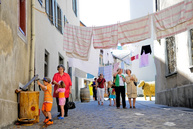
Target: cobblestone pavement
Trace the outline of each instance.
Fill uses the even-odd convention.
[[[136,103],[136,109],[130,109],[127,101],[127,105],[128,109],[117,109],[113,106],[108,106],[110,101],[105,101],[103,106],[98,105],[96,101],[92,101],[88,103],[84,103],[76,102],[76,109],[69,110],[69,116],[63,120],[57,120],[56,114],[56,108],[53,108],[52,114],[54,118],[54,124],[47,127],[49,129],[155,129],[182,129],[193,129],[193,109],[185,108],[180,108],[170,107],[163,105],[156,105],[154,101],[143,101],[138,99]],[[32,126],[19,126],[13,125],[9,127],[10,129],[15,128],[28,129],[35,128],[39,129],[40,128],[47,128],[43,125],[43,117],[41,114],[40,119],[40,123],[35,124]]]

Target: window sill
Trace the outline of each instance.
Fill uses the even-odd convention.
[[[173,72],[175,73],[167,74],[165,77],[167,78],[172,76],[177,75],[177,72]]]

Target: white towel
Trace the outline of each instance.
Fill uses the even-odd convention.
[[[99,49],[106,49],[116,47],[118,43],[118,25],[116,24],[112,25],[106,26],[97,27],[94,27],[93,30],[93,44],[94,48]]]
[[[63,47],[66,52],[67,56],[68,56],[72,58],[76,58],[87,61],[89,56],[89,52],[92,39],[92,28],[88,27],[84,27],[76,26],[68,24],[66,24],[64,30],[64,35],[63,33],[64,40],[63,45],[64,45]]]
[[[103,62],[104,64],[108,64],[108,61],[110,64],[114,63],[114,59],[110,50],[111,49],[103,49]]]
[[[133,20],[121,23],[118,24],[118,42],[122,44],[121,45],[130,43],[139,42],[139,41],[147,39],[151,37],[151,16],[149,15],[147,16],[146,16]]]
[[[184,1],[179,3],[162,10],[153,14],[153,17],[154,27],[156,35],[156,39],[159,39],[172,36],[173,35],[186,31],[188,29],[192,28],[193,22],[193,1],[191,0],[186,0]]]
[[[106,81],[106,82],[111,81],[112,81],[112,73],[113,75],[112,71],[113,69],[112,65],[108,65],[110,66],[105,66],[104,69],[104,77]]]

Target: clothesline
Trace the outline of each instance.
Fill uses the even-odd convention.
[[[68,53],[72,55],[71,57],[77,58],[85,60],[88,60],[89,48],[92,42],[95,49],[104,49],[115,48],[118,43],[124,44],[128,44],[138,42],[147,39],[151,37],[151,19],[153,19],[154,30],[157,40],[163,38],[171,36],[185,31],[193,27],[193,0],[186,0],[179,3],[157,12],[132,20],[121,23],[111,25],[95,27],[85,27],[75,26],[68,24],[65,25],[64,30],[64,50],[68,52]],[[71,30],[68,29],[71,28]]]

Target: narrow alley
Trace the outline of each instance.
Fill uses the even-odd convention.
[[[47,127],[43,124],[44,117],[41,114],[40,122],[31,126],[18,126],[14,125],[9,127],[9,129],[15,128],[26,129],[31,129],[35,128],[36,129],[40,128],[57,129],[153,129],[151,128],[158,129],[192,129],[193,125],[192,121],[193,119],[193,110],[188,108],[176,107],[170,107],[163,105],[159,105],[155,104],[155,101],[144,101],[144,98],[138,97],[136,104],[136,109],[131,108],[123,109],[122,108],[118,109],[115,107],[109,105],[109,101],[105,101],[103,106],[99,105],[94,101],[87,103],[76,102],[76,108],[69,111],[69,116],[62,120],[58,120],[56,116],[56,108],[52,108],[52,112],[54,119],[54,124]],[[129,105],[127,100],[127,108]]]

